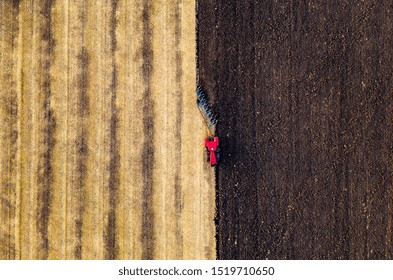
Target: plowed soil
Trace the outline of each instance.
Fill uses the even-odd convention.
[[[201,84],[210,94],[220,118],[218,130],[222,146],[222,161],[217,174],[217,252],[220,259],[391,259],[393,255],[392,231],[393,205],[393,79],[393,6],[391,1],[249,1],[199,0],[198,16],[199,26],[198,62]]]

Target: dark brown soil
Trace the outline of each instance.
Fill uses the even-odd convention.
[[[207,90],[220,117],[218,133],[221,138],[222,160],[217,172],[217,247],[219,259],[391,259],[393,255],[392,225],[393,183],[393,92],[392,88],[393,42],[393,4],[390,0],[348,1],[253,1],[199,0],[198,60],[201,85]]]

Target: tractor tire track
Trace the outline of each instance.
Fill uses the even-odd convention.
[[[176,140],[175,147],[176,145],[175,157],[179,159],[176,165],[174,190],[175,192],[175,199],[174,207],[176,210],[176,216],[175,233],[176,239],[180,245],[178,251],[177,259],[181,259],[183,255],[183,236],[181,228],[182,212],[182,190],[181,186],[182,152],[182,143],[181,139],[183,106],[183,88],[181,83],[183,75],[182,64],[182,55],[180,47],[181,43],[182,20],[181,15],[181,1],[175,1],[174,13],[175,31],[174,33],[176,50],[175,51],[175,60],[176,66],[175,77],[176,75],[175,93],[178,97],[175,102],[178,109],[175,125],[176,134],[175,135]]]
[[[42,62],[39,70],[42,74],[43,80],[39,83],[40,99],[42,101],[39,116],[42,121],[42,127],[38,134],[42,137],[38,139],[40,154],[38,158],[37,175],[37,184],[38,188],[37,197],[37,203],[38,207],[36,224],[40,237],[38,256],[41,259],[47,259],[49,252],[49,246],[48,229],[52,203],[53,181],[53,150],[56,143],[55,135],[56,133],[56,118],[51,103],[52,98],[51,77],[51,66],[53,63],[53,52],[55,45],[55,41],[53,36],[52,23],[52,7],[56,1],[47,1],[43,3],[38,3],[37,9],[42,17],[40,20],[42,24],[39,31],[40,37],[40,44],[39,49],[43,54],[45,58]]]
[[[112,69],[110,89],[111,94],[110,109],[111,107],[110,126],[110,145],[109,152],[110,156],[109,169],[109,203],[110,207],[107,225],[106,227],[105,240],[106,254],[105,259],[116,259],[118,256],[118,242],[116,236],[116,229],[117,225],[116,220],[116,210],[118,195],[119,183],[120,185],[119,176],[120,160],[118,140],[119,110],[116,105],[118,82],[117,63],[115,57],[115,52],[117,48],[116,32],[117,22],[116,15],[118,4],[118,0],[113,0],[111,3],[110,26],[110,50],[112,54],[111,60],[111,64]]]
[[[17,157],[19,152],[18,141],[18,112],[19,108],[18,99],[18,82],[16,78],[17,72],[17,54],[19,30],[18,22],[19,8],[18,1],[8,1],[1,4],[1,17],[3,24],[0,33],[1,38],[0,53],[0,63],[1,75],[0,79],[2,86],[0,94],[0,126],[4,128],[0,132],[0,151],[3,156],[0,162],[0,172],[1,176],[0,185],[0,196],[2,208],[0,210],[0,255],[4,255],[4,258],[15,258],[19,255],[17,241],[15,237],[17,224],[17,210],[16,206],[17,200]]]
[[[154,135],[153,110],[153,105],[151,89],[151,79],[153,63],[153,52],[151,43],[152,31],[150,20],[151,7],[152,3],[146,0],[143,4],[142,17],[144,34],[143,37],[141,53],[143,61],[141,70],[142,72],[142,77],[145,85],[143,97],[143,148],[141,152],[143,179],[142,206],[142,235],[141,237],[143,246],[142,259],[153,259],[154,251],[154,229],[153,225],[155,220],[153,209],[153,177],[152,170],[154,163],[153,139]]]

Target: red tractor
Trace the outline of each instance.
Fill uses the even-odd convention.
[[[211,165],[213,167],[217,165],[220,157],[218,145],[219,145],[219,140],[217,136],[216,136],[212,138],[211,137],[207,137],[205,140],[205,145],[208,151],[208,155],[207,158]]]

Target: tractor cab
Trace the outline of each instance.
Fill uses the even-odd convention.
[[[205,140],[205,146],[207,150],[207,161],[210,162],[211,166],[213,167],[217,166],[220,157],[218,145],[219,145],[219,140],[217,136],[213,137],[207,137]]]

